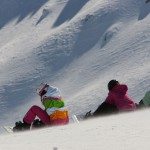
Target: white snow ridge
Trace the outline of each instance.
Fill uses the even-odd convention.
[[[81,115],[90,110],[94,111],[101,102],[104,101],[107,95],[107,83],[112,79],[116,79],[123,83],[127,84],[129,88],[129,95],[138,103],[147,91],[150,90],[150,0],[10,0],[0,0],[0,126],[8,125],[13,126],[15,122],[21,120],[28,109],[34,104],[41,106],[39,97],[36,93],[36,88],[43,82],[47,82],[51,85],[55,85],[61,90],[65,100],[66,106],[71,116],[74,114]],[[39,130],[14,134],[4,134],[4,130],[0,128],[0,150],[35,150],[92,150],[105,150],[109,149],[113,150],[128,150],[132,149],[141,150],[148,150],[150,146],[150,117],[149,109],[146,110],[140,111],[106,117],[100,117],[86,121],[81,121],[78,125],[71,122],[68,126],[52,127]]]

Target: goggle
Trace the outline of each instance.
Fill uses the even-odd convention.
[[[39,88],[36,89],[37,94],[41,96],[41,95],[44,90],[47,91],[48,90],[48,86],[50,85],[41,83],[41,86],[40,84]]]

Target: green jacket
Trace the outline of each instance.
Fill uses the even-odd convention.
[[[142,100],[145,106],[150,106],[150,91],[147,91],[143,99]]]
[[[43,104],[45,108],[46,109],[55,107],[56,108],[61,108],[65,106],[63,105],[65,105],[63,100],[59,100],[49,99],[44,99],[43,102]]]

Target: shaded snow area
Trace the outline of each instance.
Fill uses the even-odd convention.
[[[129,95],[138,103],[142,98],[146,91],[150,90],[150,0],[0,0],[0,126],[7,125],[13,126],[15,122],[21,120],[28,109],[34,104],[41,106],[40,99],[36,93],[36,89],[41,82],[46,82],[51,85],[56,86],[60,89],[65,100],[66,106],[72,116],[73,114],[82,115],[90,110],[94,111],[97,107],[106,97],[108,92],[107,87],[107,83],[112,79],[117,79],[122,83],[126,83],[129,88]],[[38,149],[42,148],[47,149],[106,149],[110,148],[119,149],[148,149],[149,132],[149,110],[141,112],[137,112],[104,118],[100,118],[80,123],[79,125],[71,124],[67,126],[39,130],[31,132],[0,136],[0,149]],[[0,134],[5,132],[0,128]]]
[[[130,150],[134,149],[139,150],[143,149],[144,150],[148,150],[149,148],[150,134],[149,136],[150,131],[149,122],[150,124],[149,117],[150,113],[149,109],[144,111],[134,112],[130,113],[98,118],[82,122],[79,124],[71,124],[67,126],[64,126],[44,129],[28,132],[9,135],[4,135],[0,137],[0,148],[3,150],[10,150],[14,149],[19,150],[19,149],[26,150],[30,150],[34,149],[39,150],[43,149],[46,150],[90,150],[105,150],[109,149],[114,150]]]

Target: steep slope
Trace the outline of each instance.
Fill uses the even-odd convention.
[[[16,120],[21,119],[22,116],[33,103],[40,104],[37,97],[34,92],[36,88],[41,82],[45,81],[60,88],[66,100],[67,106],[70,111],[70,114],[74,113],[79,114],[84,113],[90,109],[94,110],[104,99],[107,93],[106,87],[109,80],[115,78],[129,85],[129,94],[138,102],[149,88],[150,74],[150,51],[149,47],[150,39],[150,28],[149,3],[137,0],[113,0],[115,1],[103,0],[99,1],[95,0],[86,0],[82,1],[78,0],[75,2],[71,0],[55,0],[34,2],[24,1],[20,2],[13,0],[9,2],[1,1],[0,9],[5,15],[0,15],[1,24],[0,37],[1,59],[0,70],[1,76],[0,83],[0,115],[0,119],[1,125],[8,121],[11,125]],[[4,13],[10,10],[10,13]]]

